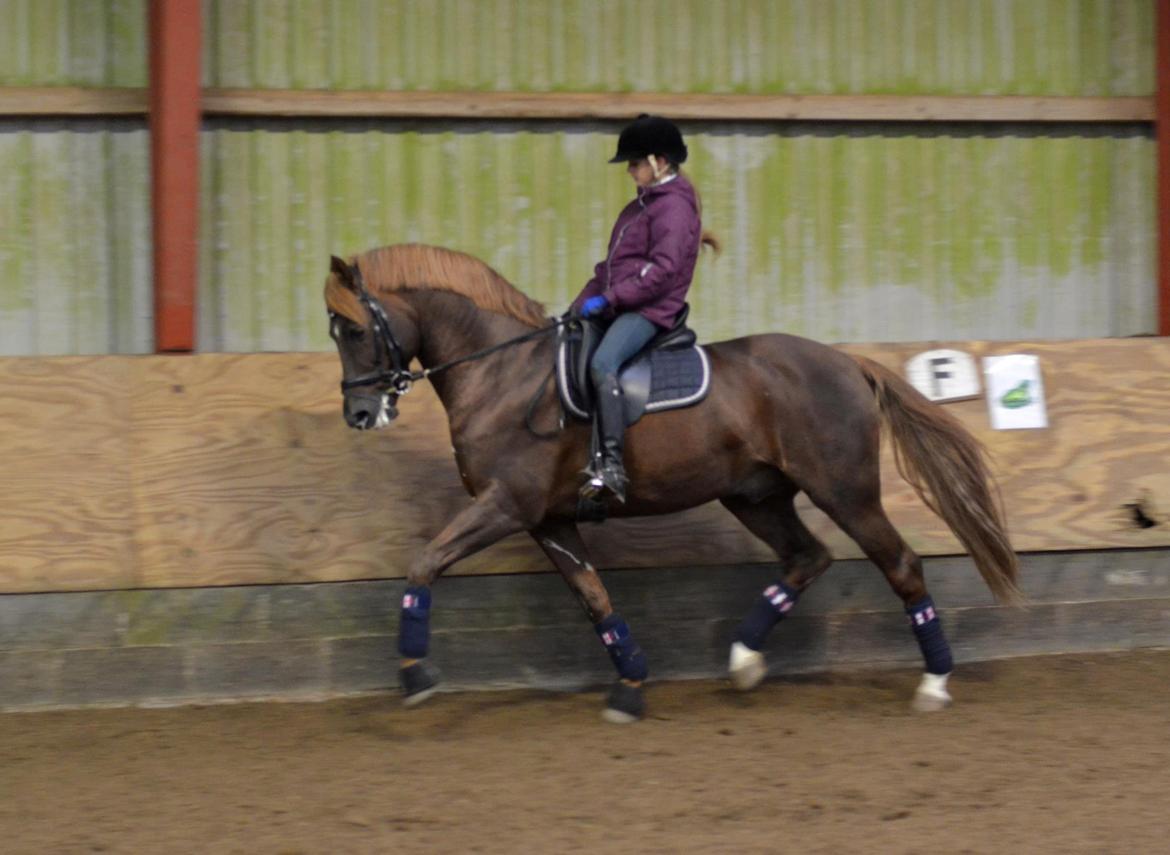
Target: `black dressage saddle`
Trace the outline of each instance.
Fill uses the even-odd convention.
[[[632,425],[647,413],[692,406],[706,397],[710,382],[709,360],[704,350],[696,344],[696,335],[686,324],[690,306],[685,304],[673,327],[656,335],[640,353],[622,367],[618,378],[622,388],[626,425]],[[605,327],[587,318],[561,328],[556,349],[556,383],[564,409],[573,417],[583,420],[591,419],[593,408],[593,391],[589,376],[589,361],[604,335]]]

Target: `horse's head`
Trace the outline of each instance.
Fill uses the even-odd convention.
[[[325,297],[330,319],[330,334],[337,346],[343,369],[343,411],[348,426],[361,430],[386,427],[397,415],[396,403],[399,397],[408,391],[414,378],[408,367],[418,348],[418,332],[402,300],[376,297],[366,290],[359,268],[334,256],[331,260],[331,272],[326,282]]]

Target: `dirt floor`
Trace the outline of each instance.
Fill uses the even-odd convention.
[[[1115,655],[1036,658],[963,666],[951,682],[957,705],[942,714],[913,714],[907,706],[918,677],[910,671],[841,673],[770,681],[746,696],[714,680],[649,686],[647,720],[628,727],[600,721],[601,695],[521,692],[440,695],[409,711],[388,695],[309,704],[278,703],[0,715],[0,852],[13,853],[663,852],[1011,852],[1170,852],[1170,650]]]

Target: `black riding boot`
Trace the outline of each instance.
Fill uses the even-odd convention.
[[[615,377],[607,377],[596,390],[596,400],[601,459],[597,467],[597,475],[605,489],[609,491],[621,502],[625,503],[628,481],[623,462],[623,446],[625,423],[623,399],[619,383]]]

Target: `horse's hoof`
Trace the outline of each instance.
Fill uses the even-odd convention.
[[[416,706],[430,697],[437,689],[439,678],[438,671],[422,660],[409,666],[401,668],[399,673],[403,696],[403,704],[408,707]]]
[[[765,678],[767,671],[767,666],[763,654],[748,647],[741,642],[737,641],[731,645],[729,664],[729,675],[733,685],[738,690],[747,691],[755,688]]]
[[[608,722],[618,724],[627,724],[635,722],[643,717],[645,708],[643,695],[641,687],[619,681],[612,688],[607,699],[607,706],[601,717]]]
[[[952,703],[952,699],[947,690],[946,686],[949,675],[938,675],[926,673],[915,694],[911,707],[918,712],[936,712],[948,708]]]

